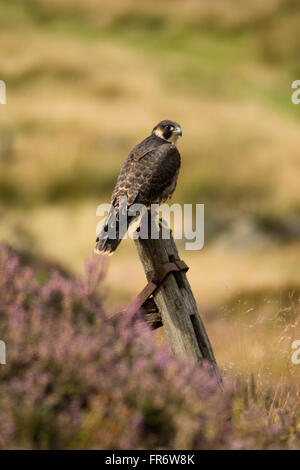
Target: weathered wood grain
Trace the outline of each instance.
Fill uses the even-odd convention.
[[[150,329],[155,329],[159,328],[163,326],[161,315],[155,303],[153,298],[151,297],[146,300],[146,302],[144,302],[143,307],[144,316],[146,323],[152,328]]]
[[[216,372],[217,367],[213,351],[204,326],[199,314],[195,299],[185,273],[181,271],[169,274],[158,289],[154,292],[153,297],[154,302],[160,314],[167,338],[174,354],[179,355],[188,355],[200,363],[205,359],[209,360]],[[135,240],[139,255],[148,281],[155,279],[155,273],[159,272],[163,264],[180,260],[176,246],[170,232],[170,239],[139,239]]]

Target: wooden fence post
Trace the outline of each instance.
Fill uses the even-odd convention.
[[[148,319],[154,328],[163,325],[166,336],[175,355],[188,355],[201,364],[204,358],[211,363],[221,381],[213,351],[204,326],[198,311],[197,305],[184,269],[185,263],[180,259],[171,231],[169,239],[162,239],[160,230],[160,239],[143,239],[139,238],[135,240],[139,255],[149,284],[145,289],[141,298],[147,296],[148,286],[153,293],[143,304]],[[156,280],[164,267],[170,268],[161,283],[156,283],[158,288],[154,289]],[[178,271],[170,270],[172,265],[178,266]]]

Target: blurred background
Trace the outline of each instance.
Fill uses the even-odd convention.
[[[181,256],[190,267],[189,278],[219,362],[223,367],[243,372],[259,371],[277,377],[299,374],[290,359],[292,340],[300,338],[299,318],[300,270],[300,107],[291,103],[291,82],[300,78],[300,6],[298,0],[238,0],[187,0],[183,1],[93,0],[0,0],[0,78],[7,84],[7,104],[0,106],[0,239],[33,260],[61,266],[72,275],[83,272],[84,260],[92,255],[96,232],[96,208],[100,203],[108,202],[121,165],[129,150],[146,136],[160,119],[176,119],[183,127],[183,137],[179,144],[182,157],[182,169],[173,202],[205,204],[205,247],[199,252],[184,251],[183,244],[178,243]],[[110,259],[105,283],[107,308],[113,310],[123,307],[146,283],[133,241],[122,242],[115,256]]]

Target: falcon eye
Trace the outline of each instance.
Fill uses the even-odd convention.
[[[174,126],[170,125],[167,125],[166,128],[166,130],[173,131],[174,130]]]

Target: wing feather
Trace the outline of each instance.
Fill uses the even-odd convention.
[[[139,203],[147,205],[159,201],[165,190],[173,184],[175,178],[174,190],[180,165],[180,155],[175,144],[165,142],[160,139],[160,143],[156,141],[147,143],[146,140],[134,149],[128,156],[121,169],[111,201],[113,205],[117,208],[119,203],[119,199],[122,195],[127,197],[128,205]]]

